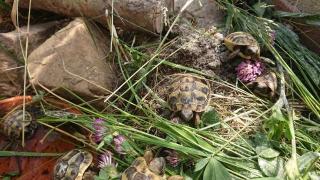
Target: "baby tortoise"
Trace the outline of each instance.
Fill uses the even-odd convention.
[[[276,75],[275,72],[271,71],[268,71],[257,77],[257,79],[247,84],[248,88],[250,88],[253,92],[254,93],[260,96],[265,97],[274,98],[276,93],[278,84],[278,80]]]
[[[55,163],[53,175],[54,180],[82,180],[85,175],[86,171],[91,164],[93,160],[93,156],[90,152],[80,149],[74,149],[69,152],[57,160],[56,165]]]
[[[4,134],[12,140],[18,140],[22,135],[23,127],[24,127],[25,138],[30,138],[34,134],[37,127],[37,124],[32,115],[27,111],[26,110],[24,114],[22,110],[18,109],[8,113],[4,118],[2,125],[2,130]],[[23,114],[25,118],[23,122]]]
[[[238,55],[246,59],[252,59],[254,58],[259,59],[260,55],[260,47],[258,43],[254,37],[250,34],[245,32],[235,32],[230,34],[225,37],[224,42],[225,46],[232,52],[229,56],[229,59],[231,59]]]
[[[169,91],[168,103],[175,116],[176,113],[180,113],[181,118],[185,121],[190,121],[193,117],[196,126],[200,124],[200,117],[199,113],[203,112],[207,108],[210,98],[210,87],[208,83],[201,77],[190,74],[175,74],[173,79],[171,80],[168,91]]]
[[[139,157],[135,159],[129,168],[128,168],[122,173],[121,180],[166,180],[164,179],[171,180],[182,180],[185,179],[181,176],[176,175],[166,178],[164,174],[165,164],[165,159],[162,157],[155,158],[153,157],[153,153],[150,151],[146,151],[143,157]]]

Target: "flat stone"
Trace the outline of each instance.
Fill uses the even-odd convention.
[[[111,61],[113,54],[109,52],[110,48],[109,46],[110,42],[109,35],[105,34],[95,25],[88,22],[81,18],[77,18],[62,29],[57,32],[31,53],[29,57],[28,66],[30,73],[30,82],[37,86],[41,85],[54,91],[64,97],[70,99],[77,99],[71,96],[66,90],[67,89],[75,93],[85,100],[101,99],[109,94],[114,89],[118,79],[112,62]]]
[[[16,55],[21,61],[23,58],[23,56],[22,52],[26,51],[24,50],[26,49],[21,50],[21,44],[24,49],[25,48],[27,35],[28,37],[28,50],[29,54],[31,52],[41,44],[59,29],[66,22],[64,21],[51,21],[51,22],[33,25],[31,25],[28,32],[26,26],[21,27],[19,31],[15,30],[7,33],[0,33],[0,44],[9,51]]]

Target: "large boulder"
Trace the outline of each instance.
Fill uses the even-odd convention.
[[[30,82],[36,86],[43,86],[52,90],[64,97],[70,99],[75,99],[75,96],[70,96],[68,89],[78,95],[83,99],[87,101],[97,99],[102,99],[113,90],[118,79],[112,61],[111,62],[113,55],[109,52],[110,48],[110,42],[109,35],[106,34],[95,25],[88,22],[81,18],[77,18],[62,29],[55,33],[52,37],[47,40],[30,54],[28,62],[28,67],[30,74]]]

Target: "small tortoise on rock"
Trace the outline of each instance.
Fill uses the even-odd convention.
[[[245,32],[235,32],[230,34],[225,37],[224,42],[225,46],[232,52],[229,56],[229,59],[231,59],[238,55],[243,58],[248,59],[255,59],[253,58],[259,59],[260,55],[260,47],[258,43],[254,37],[250,34]]]
[[[164,179],[171,180],[182,180],[185,179],[181,176],[176,175],[166,178],[164,174],[165,164],[165,159],[162,157],[155,158],[153,157],[153,153],[150,151],[146,151],[143,157],[139,157],[135,159],[129,168],[128,168],[122,173],[121,180],[166,180]]]
[[[180,113],[181,118],[185,121],[190,121],[193,117],[195,120],[195,125],[199,125],[200,121],[200,117],[199,113],[203,112],[207,108],[210,98],[210,87],[208,83],[201,77],[190,74],[175,74],[173,79],[171,80],[168,91],[169,96],[168,101],[171,110],[175,112],[174,117],[176,113]]]
[[[55,165],[53,174],[54,180],[80,180],[85,179],[84,176],[86,171],[91,164],[93,160],[93,157],[91,153],[87,151],[79,149],[74,149],[69,152],[57,160],[56,164]]]
[[[2,124],[2,130],[4,134],[12,140],[18,140],[22,135],[23,128],[24,126],[24,131],[26,139],[27,138],[29,138],[34,134],[37,127],[37,124],[34,119],[32,115],[27,111],[26,110],[24,114],[22,110],[18,109],[13,111],[12,111],[5,116],[3,121]],[[23,120],[23,114],[25,118]]]

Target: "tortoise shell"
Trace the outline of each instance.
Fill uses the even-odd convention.
[[[164,169],[165,161],[163,157],[157,158],[154,159],[149,162],[148,158],[144,157],[137,157],[133,162],[130,167],[125,170],[122,174],[121,180],[163,180],[164,178],[163,174],[162,174]]]
[[[209,84],[204,81],[203,78],[189,74],[178,74],[174,76],[176,77],[171,81],[171,84],[169,88],[169,93],[168,102],[171,109],[175,112],[179,111],[188,110],[194,112],[204,112],[208,104],[210,95],[210,89]]]
[[[271,71],[267,71],[269,72],[266,72],[257,78],[256,80],[249,83],[247,85],[254,93],[263,97],[275,98],[273,97],[275,96],[278,84],[278,80],[276,75],[275,72]]]
[[[250,59],[253,57],[259,57],[260,55],[260,47],[258,43],[254,37],[250,34],[245,32],[235,32],[226,36],[225,40],[224,38],[224,43],[226,46],[230,51],[234,51],[238,50],[240,51],[239,54],[240,56],[246,59]]]
[[[83,176],[85,172],[91,164],[93,160],[93,157],[91,153],[87,151],[79,149],[74,149],[69,152],[57,160],[57,161],[54,167],[54,173],[53,171],[54,180],[82,180]]]
[[[37,124],[30,113],[27,111],[24,112],[25,118],[23,122],[23,110],[14,110],[5,116],[4,119],[2,126],[2,129],[5,135],[14,140],[21,138],[22,134],[23,127],[24,127],[25,138],[29,138],[34,134],[37,127]]]

